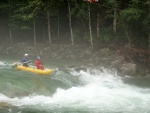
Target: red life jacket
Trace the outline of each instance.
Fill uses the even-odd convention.
[[[35,65],[37,68],[38,69],[44,70],[43,64],[42,64],[41,60],[38,59],[35,61]]]

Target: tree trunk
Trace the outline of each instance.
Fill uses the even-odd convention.
[[[90,8],[90,3],[88,7],[89,19],[89,26],[90,38],[90,42],[93,49],[93,40],[91,27],[91,21]]]
[[[101,36],[100,35],[100,20],[99,22],[100,16],[99,12],[98,10],[97,17],[97,37]]]
[[[130,48],[131,42],[131,32],[130,27],[128,28],[123,29],[125,30],[125,34],[126,34],[129,46]]]
[[[51,42],[51,38],[50,25],[50,18],[49,9],[47,12],[48,24],[48,36],[49,42],[51,45],[52,40]]]
[[[12,38],[12,31],[10,25],[9,27],[9,32],[10,42],[11,46],[13,41]],[[9,9],[9,18],[11,15],[11,11],[10,13],[11,9]],[[10,0],[9,3],[10,5]]]
[[[58,27],[57,34],[58,40],[60,43],[60,27],[59,23],[60,25],[60,21],[59,8],[59,0],[57,3],[58,8],[57,15],[58,19],[57,24],[58,24],[57,27]]]
[[[149,29],[148,38],[149,42],[148,51],[148,62],[147,60],[149,68],[150,66],[150,62],[149,64],[150,60],[150,0],[146,1],[148,2],[149,12],[149,16],[148,14],[149,18],[149,27],[148,25]]]
[[[11,46],[13,41],[12,40],[12,31],[10,25],[9,28],[9,32],[10,42]]]
[[[113,25],[113,34],[116,35],[116,31],[117,19],[117,10],[115,6],[114,12]]]
[[[35,25],[35,21],[34,19],[33,24],[34,36],[34,44],[36,48],[36,36]]]
[[[58,39],[60,42],[60,25],[59,27],[60,22],[59,11],[58,9],[58,15],[57,13],[58,17],[58,29],[57,34],[58,32],[57,37],[58,35]]]
[[[69,24],[70,28],[71,38],[72,45],[74,48],[74,41],[72,29],[71,17],[70,10],[70,3],[68,1],[68,5],[69,15]]]
[[[149,49],[148,47],[149,51],[149,57],[150,55],[150,0],[148,0],[149,12],[149,32],[148,36],[149,42]]]
[[[43,44],[45,41],[45,36],[46,38],[45,29],[45,24],[43,24]]]

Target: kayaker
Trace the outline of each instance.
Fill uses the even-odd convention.
[[[24,56],[21,60],[21,64],[24,66],[29,67],[28,64],[30,61],[28,58],[28,54],[24,54]]]
[[[40,58],[40,56],[37,56],[35,62],[35,66],[38,68],[36,69],[44,70],[44,67]]]

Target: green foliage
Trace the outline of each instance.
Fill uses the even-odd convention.
[[[101,38],[99,39],[106,42],[110,42],[112,38],[112,26],[111,26],[107,28],[103,28],[102,32],[99,38]]]
[[[84,35],[82,31],[78,29],[75,29],[74,32],[74,36],[75,42],[80,43],[82,39],[83,40],[84,39]]]
[[[117,4],[116,0],[105,0],[107,4],[114,8],[115,6],[116,8]]]
[[[65,37],[69,37],[68,33],[69,26],[68,17],[67,19],[68,13],[68,2],[70,3],[71,8],[71,12],[69,16],[73,17],[72,18],[72,26],[75,39],[75,41],[79,41],[82,40],[87,41],[89,40],[89,36],[84,36],[88,34],[89,34],[88,21],[89,20],[88,15],[88,7],[90,4],[91,12],[91,18],[92,34],[95,40],[98,41],[104,41],[109,42],[113,40],[114,40],[112,29],[113,23],[114,13],[114,9],[117,9],[117,27],[116,40],[123,41],[126,39],[123,37],[129,37],[133,43],[138,43],[147,44],[144,42],[148,42],[147,39],[149,24],[148,25],[149,19],[149,8],[147,2],[147,0],[132,0],[128,1],[112,0],[101,0],[97,3],[91,3],[80,0],[66,0],[68,1],[63,0],[22,0],[24,1],[16,0],[2,0],[0,3],[0,11],[4,16],[7,12],[7,16],[4,18],[7,19],[9,23],[6,25],[10,25],[13,29],[19,28],[20,29],[31,29],[33,26],[33,20],[35,20],[35,22],[40,23],[45,24],[45,30],[47,33],[47,29],[46,12],[49,11],[50,13],[50,19],[52,27],[50,31],[54,31],[53,34],[57,34],[58,23],[57,22],[57,17],[58,13],[60,14],[59,21],[59,22],[60,37],[64,35],[66,33],[68,36]],[[97,18],[97,13],[101,14],[100,15],[100,37],[96,38]],[[39,26],[36,26],[39,31],[42,31],[43,29],[39,23]],[[77,22],[79,22],[84,25],[79,25],[79,23]],[[77,25],[75,24],[78,23]]]
[[[130,22],[128,21],[133,21],[138,20],[141,16],[143,12],[141,9],[129,8],[122,10],[120,13],[121,18],[125,21]]]
[[[108,34],[104,34],[102,37],[102,41],[103,40],[106,42],[110,42],[111,37],[112,36]]]
[[[11,15],[10,19],[10,23],[9,25],[13,26],[15,28],[27,29],[31,29],[33,19],[37,18],[42,6],[43,6],[43,4],[41,0],[28,0],[30,1],[22,2],[18,2],[17,6],[16,4],[15,7]]]
[[[6,10],[10,8],[12,6],[8,4],[0,4],[0,10],[3,11],[1,10]]]
[[[78,18],[81,19],[83,19],[87,20],[88,18],[88,10],[87,6],[88,8],[88,4],[83,2],[84,3],[79,3],[78,5],[77,2],[74,6],[73,8],[72,6],[71,13],[70,12],[71,16],[73,15]]]

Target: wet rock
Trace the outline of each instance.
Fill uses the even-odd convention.
[[[126,63],[122,64],[122,66],[120,68],[121,73],[125,75],[135,75],[136,73],[137,68],[136,64],[132,63]]]
[[[74,69],[78,72],[80,72],[82,70],[86,72],[87,70],[87,68],[85,67],[77,67]]]
[[[81,66],[71,65],[67,67],[68,69],[71,68],[78,72],[82,71],[80,70],[87,71],[87,68],[85,66]]]
[[[119,57],[113,59],[115,60],[112,60],[111,65],[110,67],[117,68],[117,69],[120,68],[120,67],[125,61],[123,56],[119,56]]]

